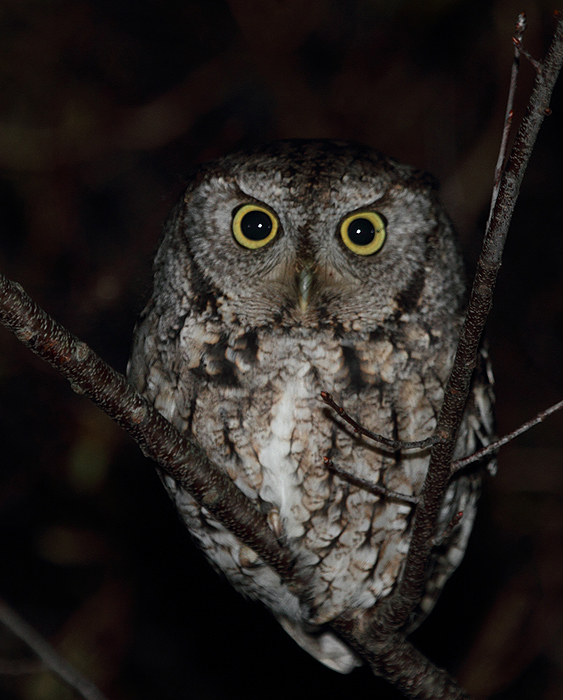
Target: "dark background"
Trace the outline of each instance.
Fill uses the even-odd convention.
[[[442,197],[459,231],[469,264],[474,263],[483,229],[500,134],[511,63],[513,24],[523,5],[514,1],[223,0],[0,0],[0,269],[25,287],[34,299],[121,372],[125,370],[134,323],[149,293],[151,260],[166,213],[182,189],[183,176],[193,164],[267,138],[334,137],[360,141],[433,173],[442,181]],[[113,700],[350,697],[399,698],[395,692],[364,669],[344,677],[325,669],[299,649],[259,606],[244,601],[208,567],[187,536],[148,461],[119,429],[6,332],[0,331],[0,593]],[[499,476],[488,480],[467,557],[445,591],[435,611],[414,639],[436,661],[447,666],[477,698],[563,699],[563,415],[556,415],[501,452]],[[563,266],[562,193],[563,88],[559,85],[528,172],[507,247],[488,335],[497,379],[499,433],[507,432],[563,396]],[[0,676],[1,700],[62,700],[76,696],[47,671],[27,676]],[[535,57],[543,56],[554,26],[551,3],[529,0],[526,45]],[[0,659],[31,658],[32,654],[0,625]],[[516,111],[519,119],[533,79],[533,69],[523,62]]]

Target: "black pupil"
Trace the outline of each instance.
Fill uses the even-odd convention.
[[[272,222],[271,218],[266,212],[255,210],[247,213],[242,217],[241,224],[241,228],[242,232],[246,238],[255,241],[263,240],[268,237],[272,229]]]
[[[361,246],[365,246],[371,243],[375,237],[375,228],[372,222],[366,218],[355,218],[348,226],[348,237],[352,243]]]

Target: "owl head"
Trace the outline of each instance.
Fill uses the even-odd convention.
[[[324,140],[292,140],[275,142],[230,155],[197,168],[165,231],[165,239],[156,260],[156,271],[171,294],[183,294],[200,313],[219,314],[223,324],[252,329],[263,327],[310,329],[329,325],[345,332],[370,331],[416,313],[432,317],[458,309],[462,292],[460,259],[448,220],[437,201],[434,183],[426,174],[398,163],[369,148],[344,142]]]

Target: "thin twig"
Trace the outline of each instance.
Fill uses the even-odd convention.
[[[433,537],[433,546],[437,547],[441,545],[448,540],[452,532],[459,524],[464,514],[464,511],[458,511],[452,518],[444,532],[438,537]]]
[[[393,450],[419,449],[421,450],[430,447],[439,441],[439,437],[434,435],[419,441],[402,441],[394,440],[368,430],[351,418],[344,408],[335,402],[329,392],[321,391],[321,399],[344,419],[354,430],[354,432],[362,435]]]
[[[516,25],[515,33],[513,37],[513,43],[515,47],[515,51],[519,54],[523,55],[533,67],[538,74],[541,72],[542,66],[541,62],[534,59],[524,47],[523,44],[523,37],[526,27],[526,16],[524,12],[518,16],[518,19]]]
[[[540,412],[537,416],[523,424],[515,430],[466,457],[453,461],[451,465],[452,474],[469,465],[497,452],[500,448],[541,422],[553,413],[563,408],[563,400]],[[422,449],[430,446],[439,441],[435,435],[424,440],[411,442],[405,441],[395,441],[380,435],[375,434],[366,429],[351,418],[344,409],[333,400],[331,395],[326,392],[321,392],[322,400],[332,408],[349,424],[354,427],[354,431],[368,437],[393,449],[411,449],[415,448]],[[419,498],[387,490],[385,487],[352,475],[336,466],[326,457],[324,462],[330,470],[345,479],[379,495],[397,498],[410,503],[419,503]]]
[[[388,489],[384,486],[375,483],[352,474],[335,465],[331,459],[324,457],[324,463],[328,470],[348,482],[374,494],[390,499],[399,500],[411,504],[416,505],[419,501],[418,497],[405,494]]]
[[[53,646],[49,643],[8,605],[5,601],[0,599],[0,621],[6,625],[14,634],[28,644],[31,649],[37,654],[47,667],[57,674],[87,700],[108,700],[89,679],[84,676],[56,651]]]
[[[488,227],[490,222],[498,194],[501,179],[507,157],[509,136],[513,120],[514,113],[513,109],[519,69],[519,60],[521,49],[523,35],[527,27],[526,16],[523,11],[517,18],[513,39],[514,47],[514,56],[511,70],[511,74],[502,138],[495,170],[494,182],[489,215]]]
[[[515,430],[492,443],[484,447],[471,455],[453,462],[451,466],[452,474],[468,465],[498,451],[498,449],[541,422],[551,414],[563,408],[563,400],[540,412],[537,416],[523,424]]]

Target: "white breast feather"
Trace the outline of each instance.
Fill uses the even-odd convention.
[[[273,504],[278,507],[288,537],[301,537],[304,531],[302,524],[295,517],[294,512],[301,509],[301,493],[297,476],[297,462],[293,449],[293,435],[299,420],[298,403],[310,395],[304,377],[310,369],[310,364],[304,364],[297,376],[286,384],[278,400],[271,408],[270,432],[258,455],[263,471],[263,480],[259,496],[265,501]]]

